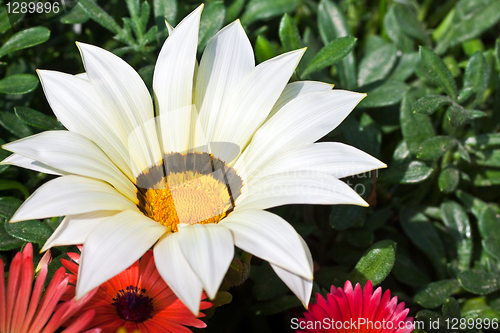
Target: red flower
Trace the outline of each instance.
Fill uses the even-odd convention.
[[[201,328],[207,327],[205,323],[194,316],[191,312],[176,296],[160,276],[155,265],[152,251],[148,251],[143,257],[127,269],[98,287],[94,296],[84,309],[93,309],[97,312],[88,327],[100,327],[103,333],[114,333],[121,327],[125,328],[127,332],[133,332],[137,330],[141,333],[145,332],[149,333],[180,332],[192,333],[186,326]],[[70,298],[74,296],[79,266],[80,255],[76,253],[67,253],[74,262],[64,259],[60,260],[66,268],[71,271],[70,280],[71,284],[63,297]],[[213,305],[209,302],[201,302],[200,309],[206,309]],[[199,318],[205,315],[200,313]]]
[[[86,302],[92,297],[93,292],[76,302],[71,298],[67,298],[67,302],[59,303],[68,283],[69,278],[62,267],[56,271],[40,302],[40,299],[47,274],[51,255],[48,251],[41,259],[37,269],[39,272],[33,288],[34,269],[33,262],[33,251],[32,244],[28,243],[22,252],[17,253],[11,263],[8,277],[7,292],[5,288],[4,263],[0,258],[0,332],[37,333],[41,332],[48,333],[54,333],[69,318],[77,313],[83,313],[74,319],[64,333],[79,333],[91,320],[94,315],[95,310],[81,311]],[[98,333],[99,329],[86,332]]]
[[[340,332],[344,333],[355,332],[366,333],[370,332],[385,333],[410,333],[413,329],[413,317],[407,317],[409,309],[405,308],[404,301],[398,304],[396,296],[391,299],[390,290],[386,291],[383,295],[381,287],[377,288],[374,293],[371,281],[367,282],[363,290],[358,282],[353,290],[351,281],[346,281],[344,289],[332,286],[326,301],[320,293],[316,295],[317,304],[310,304],[308,311],[304,313],[305,318],[300,318],[295,328],[299,328],[298,333]]]

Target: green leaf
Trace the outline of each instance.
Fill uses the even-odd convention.
[[[229,292],[223,291],[218,291],[216,296],[214,300],[213,301],[213,307],[217,307],[231,303],[233,298],[232,296]]]
[[[147,28],[147,24],[149,20],[151,9],[149,3],[146,1],[144,1],[141,6],[141,14],[137,22],[138,26],[139,26],[139,30],[145,32]],[[151,27],[149,31],[153,30],[154,28],[156,32],[158,27],[154,26],[152,27]]]
[[[367,97],[360,102],[359,106],[362,107],[370,108],[375,107],[382,107],[396,104],[400,102],[403,98],[408,89],[408,87],[404,82],[391,80],[386,80],[383,84],[375,86],[376,88],[367,91]],[[365,86],[363,90],[367,89],[371,86]]]
[[[140,4],[139,0],[126,0],[125,3],[126,1],[127,8],[133,21],[137,21],[140,15]]]
[[[344,120],[340,126],[348,144],[360,149],[376,157],[379,157],[382,135],[376,123],[367,113],[363,113],[359,122],[353,117],[349,117]]]
[[[423,68],[426,73],[432,81],[440,87],[447,94],[454,100],[457,98],[457,89],[456,84],[453,77],[451,73],[442,60],[442,59],[429,49],[421,45],[419,50],[420,54],[420,61]]]
[[[264,264],[257,268],[252,268],[252,275],[254,282],[252,292],[256,299],[260,301],[266,301],[274,299],[287,293],[288,288],[283,282],[276,274],[269,264]]]
[[[225,9],[223,1],[217,1],[208,5],[203,11],[201,17],[200,26],[198,47],[198,51],[201,52],[205,47],[208,42],[222,26],[224,21],[225,13]]]
[[[48,116],[40,112],[24,106],[19,106],[14,108],[16,116],[22,121],[26,124],[39,128],[46,130],[50,130],[59,127],[59,123],[55,117]]]
[[[500,149],[485,149],[481,151],[482,155],[484,155],[483,157],[476,160],[476,164],[479,165],[483,166],[500,167]]]
[[[439,314],[433,311],[425,310],[420,310],[415,317],[415,322],[419,322],[419,328],[424,330],[427,332],[447,332],[448,330],[446,318]]]
[[[9,94],[24,94],[33,91],[38,85],[38,78],[31,74],[15,74],[0,80],[0,93]]]
[[[276,50],[266,38],[260,35],[257,38],[255,46],[255,50],[256,58],[259,63],[263,62],[276,56],[277,54]]]
[[[35,220],[10,223],[8,221],[19,207],[22,203],[22,201],[18,199],[10,197],[0,198],[0,216],[4,218],[4,223],[0,223],[7,233],[11,236],[20,240],[42,244],[49,238],[53,231],[50,227],[43,223]],[[12,240],[8,244],[13,243]]]
[[[17,181],[13,180],[1,179],[0,186],[0,191],[5,190],[9,190],[13,189],[18,190],[25,196],[25,200],[30,194],[28,190],[27,190],[25,186]]]
[[[81,6],[74,6],[68,13],[64,15],[60,18],[60,22],[64,24],[73,24],[84,23],[90,18],[82,8]]]
[[[417,303],[426,308],[434,308],[442,304],[452,293],[456,291],[460,288],[460,284],[457,280],[453,279],[443,280],[431,283],[427,285],[422,289],[415,295],[414,299]]]
[[[481,104],[483,96],[488,86],[489,79],[490,75],[489,67],[481,52],[476,52],[468,61],[464,76],[464,84],[462,89],[458,98],[459,102],[464,102],[469,97],[472,92],[476,93],[476,99],[475,104]]]
[[[362,86],[385,78],[389,73],[395,64],[397,51],[395,46],[391,44],[387,44],[366,55],[360,62],[358,72],[358,86]]]
[[[495,55],[495,60],[497,71],[500,71],[500,37],[496,40],[495,45],[495,50],[494,57]]]
[[[4,227],[8,234],[18,239],[28,242],[32,242],[40,244],[44,244],[51,235],[53,231],[50,227],[43,223],[37,220],[32,220],[28,221],[24,221],[12,223],[6,221]]]
[[[469,136],[464,142],[465,145],[469,146],[476,147],[479,149],[483,149],[489,147],[496,146],[500,146],[500,133],[493,133],[489,134],[484,134],[473,136]]]
[[[480,118],[486,116],[485,112],[474,110],[467,110],[459,105],[457,104],[453,104],[447,109],[446,116],[452,126],[457,127],[461,127],[475,119]]]
[[[21,205],[22,201],[18,199],[11,197],[0,197],[0,251],[5,251],[21,247],[24,242],[9,235],[5,230],[4,226],[20,205]]]
[[[445,276],[444,272],[446,263],[446,258],[442,242],[437,231],[433,225],[424,214],[414,209],[408,208],[403,208],[400,213],[400,222],[404,232],[416,247],[426,254],[433,264],[439,277],[440,276]]]
[[[110,15],[94,2],[91,0],[79,0],[78,4],[85,12],[91,19],[98,23],[105,28],[109,30],[117,35],[123,34],[123,30]]]
[[[438,180],[438,185],[441,191],[445,193],[450,193],[454,191],[457,187],[459,183],[460,177],[460,171],[456,168],[452,167],[448,167],[444,169],[443,169],[440,174]]]
[[[493,208],[489,206],[485,206],[481,212],[480,217],[478,223],[480,233],[483,239],[483,245],[485,250],[491,255],[500,260],[500,216]]]
[[[421,41],[426,45],[430,45],[430,39],[428,35],[424,25],[417,18],[416,14],[409,6],[400,4],[396,4],[394,7],[394,13],[398,23],[400,27],[407,35],[415,38]]]
[[[376,285],[382,282],[389,274],[394,265],[396,254],[396,242],[389,240],[384,240],[374,244],[368,249],[366,254],[360,259],[351,274],[349,279],[353,284],[358,282],[363,285],[369,280],[371,280],[372,284]]]
[[[22,201],[16,198],[10,197],[0,197],[0,217],[9,220],[22,203]],[[3,223],[0,223],[1,224],[3,225]]]
[[[464,289],[475,294],[482,295],[486,295],[496,291],[500,289],[500,278],[498,273],[489,272],[473,270],[462,271],[458,276],[458,280]]]
[[[393,41],[396,46],[404,52],[411,52],[413,49],[413,40],[406,35],[401,28],[401,26],[396,17],[394,7],[393,5],[385,15],[384,20],[384,28],[389,38]]]
[[[244,13],[241,18],[242,25],[248,25],[258,20],[266,19],[277,16],[281,16],[285,13],[289,13],[293,11],[301,4],[301,0],[251,0],[247,5]]]
[[[0,32],[3,32],[10,28],[11,28],[11,23],[6,9],[5,6],[1,6],[0,9]]]
[[[459,303],[457,302],[455,298],[451,297],[446,299],[442,306],[442,311],[444,316],[448,318],[461,318],[460,307]]]
[[[6,232],[4,227],[4,223],[0,223],[0,251],[6,251],[14,249],[19,248],[24,244],[24,241],[22,241],[11,236]]]
[[[447,227],[451,236],[453,237],[457,245],[458,263],[459,269],[464,270],[469,268],[470,263],[472,256],[472,233],[470,223],[467,215],[464,209],[457,203],[453,201],[445,201],[440,205],[441,215],[444,223]]]
[[[413,286],[420,286],[429,283],[429,279],[421,272],[411,260],[411,259],[400,251],[396,252],[396,260],[393,268],[392,273],[397,279],[403,283]]]
[[[326,45],[337,38],[352,35],[348,24],[342,12],[332,0],[321,0],[318,7],[318,22],[320,34],[324,44]],[[356,65],[353,52],[352,52],[342,59],[342,60],[337,66],[338,73],[341,85],[344,89],[355,89],[357,85]]]
[[[157,26],[159,31],[163,31],[166,27],[165,20],[172,25],[176,25],[177,7],[178,7],[177,0],[153,0],[153,4],[155,20]]]
[[[448,48],[460,43],[474,38],[480,35],[499,21],[500,17],[500,1],[488,1],[487,5],[471,14],[465,16],[463,20],[458,21],[452,28],[448,29],[444,35],[440,38],[436,47],[436,52],[440,54],[444,53]],[[470,1],[474,5],[475,2]]]
[[[296,307],[301,306],[300,300],[295,296],[289,295],[285,295],[268,302],[262,303],[258,303],[251,307],[250,307],[249,311],[253,314],[259,316],[267,316],[283,312]]]
[[[365,217],[365,211],[364,207],[352,205],[333,205],[332,208],[329,220],[332,227],[338,230],[344,230],[349,228],[356,224],[357,220]]]
[[[239,16],[245,4],[246,0],[234,0],[226,9],[226,15],[225,22],[231,22],[237,19]]]
[[[300,38],[298,29],[295,23],[291,17],[287,14],[285,14],[282,19],[280,23],[279,30],[279,35],[283,48],[284,52],[295,50],[300,48]]]
[[[456,146],[457,142],[453,137],[447,136],[436,136],[426,140],[422,142],[416,154],[417,158],[424,160],[431,160],[436,159],[440,157],[449,150],[450,150]]]
[[[380,171],[380,175],[379,180],[391,183],[409,184],[413,184],[421,182],[425,180],[431,176],[434,170],[421,161],[405,161],[407,162],[399,163],[391,166],[390,165],[388,169]]]
[[[0,111],[0,124],[10,132],[16,136],[22,138],[31,135],[32,133],[28,126],[26,125],[16,117],[13,113],[4,111]]]
[[[483,210],[488,207],[486,203],[483,201],[459,189],[456,193],[457,196],[462,202],[472,213],[479,221],[480,221]]]
[[[347,36],[345,37],[337,38],[321,49],[308,65],[302,74],[304,76],[334,64],[346,56],[353,48],[356,41],[355,37]]]
[[[390,80],[402,81],[406,80],[413,75],[418,64],[419,60],[419,56],[416,52],[414,53],[406,53],[402,55],[399,59],[398,65],[396,67],[393,72],[389,77]]]
[[[26,29],[22,31],[18,32],[13,35],[5,42],[0,49],[0,57],[13,52],[19,50],[34,46],[43,43],[49,39],[50,35],[50,30],[44,27],[38,26],[40,27],[35,27]]]
[[[440,95],[429,95],[421,98],[417,100],[417,102],[413,104],[413,111],[419,114],[424,114],[431,115],[437,110],[444,106],[449,105],[453,103],[449,97]]]
[[[462,47],[467,56],[470,57],[475,53],[479,51],[479,52],[483,52],[484,50],[484,45],[482,41],[480,39],[476,38],[476,39],[469,40],[462,43]]]
[[[2,161],[10,155],[11,155],[11,153],[7,151],[2,148],[1,147],[5,142],[4,140],[0,138],[0,157],[0,161]],[[9,166],[10,165],[0,165],[0,173],[4,172]]]
[[[474,186],[483,187],[487,187],[496,185],[500,185],[500,170],[494,169],[481,168],[471,172],[472,182]]]
[[[462,316],[467,318],[470,317],[475,318],[479,318],[483,319],[483,332],[489,331],[493,331],[491,324],[493,318],[498,323],[500,320],[498,313],[498,311],[494,311],[489,305],[494,303],[485,297],[477,297],[468,299],[462,304]],[[484,325],[484,321],[487,317],[490,320],[489,325],[490,330],[484,328],[487,328]],[[494,328],[498,331],[498,326]]]
[[[434,130],[428,116],[414,113],[413,101],[410,95],[407,94],[403,99],[400,109],[400,118],[401,132],[409,150],[413,154],[417,154],[420,149],[420,145],[427,139],[434,137]]]

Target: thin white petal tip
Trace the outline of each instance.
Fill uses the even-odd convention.
[[[23,221],[25,220],[21,218],[20,220],[18,216],[17,218],[18,213],[17,215],[17,211],[11,218],[9,221],[9,223],[14,223]]]

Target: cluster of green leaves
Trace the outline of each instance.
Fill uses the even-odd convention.
[[[388,164],[387,169],[350,177],[344,180],[372,205],[368,208],[344,205],[279,207],[272,210],[290,221],[311,248],[316,267],[314,292],[326,293],[332,284],[340,287],[347,279],[364,284],[368,280],[389,289],[410,307],[412,315],[428,324],[429,319],[464,318],[500,318],[500,27],[500,4],[499,0],[396,1],[340,0],[207,0],[201,19],[199,45],[200,55],[209,39],[224,25],[240,18],[254,48],[257,62],[262,62],[287,51],[308,47],[291,80],[317,80],[335,84],[336,88],[364,92],[368,95],[344,122],[322,140],[344,142],[366,151]],[[150,88],[156,56],[170,28],[202,2],[192,0],[116,0],[108,1],[81,0],[70,12],[40,26],[30,26],[30,18],[20,15],[8,21],[4,6],[0,10],[0,78],[0,143],[12,141],[44,130],[63,129],[51,113],[34,73],[35,68],[47,68],[76,74],[83,70],[74,40],[91,43],[107,49],[122,57],[137,70]],[[212,311],[207,332],[290,332],[290,319],[301,315],[300,302],[277,277],[268,264],[249,259],[244,252],[233,264],[216,305],[229,304]],[[6,261],[27,241],[42,245],[61,218],[8,224],[8,220],[21,202],[50,176],[2,164],[0,172],[0,256]],[[448,327],[426,327],[425,331],[446,332]],[[67,248],[57,248],[54,254],[63,256]],[[0,149],[0,160],[10,154]],[[249,275],[250,282],[240,284]]]

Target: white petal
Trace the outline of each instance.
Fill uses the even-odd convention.
[[[113,216],[119,213],[119,211],[97,211],[95,212],[66,216],[44,245],[41,251],[45,251],[52,247],[58,246],[62,246],[79,244],[83,244],[93,229]]]
[[[25,220],[46,218],[56,216],[61,216],[86,213],[101,210],[137,210],[137,206],[108,184],[99,180],[73,175],[68,175],[57,178],[46,183],[40,187],[24,202],[11,219],[11,223]]]
[[[138,203],[136,194],[137,190],[133,184],[109,159],[95,144],[83,136],[77,133],[66,131],[48,131],[18,140],[8,144],[4,145],[4,149],[23,155],[65,172],[89,177],[99,179],[108,182],[133,202]]]
[[[159,273],[165,281],[181,301],[190,309],[193,314],[198,315],[202,291],[202,285],[200,281],[189,265],[181,251],[178,241],[178,237],[179,233],[169,233],[160,239],[154,248],[154,253],[155,263]]]
[[[232,231],[235,245],[243,250],[269,262],[284,268],[298,275],[311,280],[313,277],[313,269],[309,251],[305,249],[299,235],[290,224],[280,217],[272,213],[260,210],[251,210],[235,211],[219,223]]]
[[[253,168],[262,169],[266,162],[277,155],[293,148],[312,144],[338,126],[365,95],[341,90],[314,92],[299,96],[284,106],[255,133],[249,146],[235,165],[236,170]]]
[[[237,199],[236,205],[236,209],[265,209],[277,206],[289,204],[352,204],[364,206],[369,206],[349,185],[331,176],[315,172],[298,171],[290,173],[272,175],[249,183],[243,188],[245,192]]]
[[[166,19],[165,22],[169,36],[170,36],[174,29]]]
[[[304,279],[304,278],[273,264],[270,265],[276,273],[282,280],[292,291],[301,301],[307,310],[309,302],[311,296],[313,285],[313,281],[308,279]],[[306,243],[300,235],[299,236],[300,240],[302,244],[302,248],[304,249],[310,267],[313,268],[313,262],[311,254],[309,249]]]
[[[161,159],[161,153],[155,128],[153,104],[146,86],[136,71],[119,57],[103,49],[89,44],[77,43],[81,53],[90,83],[106,109],[106,115],[109,120],[120,124],[120,127],[115,127],[116,133],[128,146],[132,160],[137,166],[139,172],[154,164]]]
[[[13,165],[31,170],[48,174],[57,175],[68,174],[60,170],[57,170],[49,166],[27,157],[17,154],[13,154],[0,162],[0,165]]]
[[[207,137],[211,137],[212,133],[215,133],[220,122],[227,116],[229,116],[232,110],[228,109],[228,104],[233,93],[243,79],[255,66],[254,56],[251,44],[239,20],[237,20],[218,32],[208,43],[201,60],[197,77],[196,88],[194,99],[197,108],[200,112],[200,118],[206,132]]]
[[[285,88],[275,104],[267,118],[268,119],[270,118],[285,105],[289,102],[298,97],[311,92],[326,91],[331,91],[334,85],[322,82],[314,81],[296,81],[288,84]]]
[[[200,17],[203,5],[201,5],[181,21],[171,33],[165,42],[160,52],[154,72],[153,83],[153,88],[157,104],[158,113],[160,118],[158,133],[162,140],[162,148],[164,152],[185,152],[189,147],[190,134],[195,117],[198,113],[193,104],[193,90],[194,72],[197,61],[196,57]]]
[[[386,165],[370,155],[354,147],[342,143],[328,142],[323,142],[301,147],[295,148],[275,157],[266,163],[263,170],[252,169],[246,175],[248,183],[255,178],[262,178],[273,174],[297,171],[304,171],[317,172],[331,175],[337,178],[341,178],[379,168],[384,168]]]
[[[62,124],[70,131],[81,134],[98,145],[105,153],[129,179],[133,180],[134,177],[130,168],[130,154],[126,145],[122,139],[117,136],[114,129],[122,126],[116,119],[110,119],[106,115],[107,111],[96,92],[89,82],[72,75],[53,71],[37,70],[47,99],[54,113]]]
[[[275,272],[280,278],[301,301],[305,308],[307,309],[309,301],[311,296],[313,285],[313,281],[311,280],[305,279],[278,266],[271,264],[271,266]]]
[[[218,133],[213,137],[213,141],[224,142],[231,142],[237,144],[241,147],[245,147],[251,137],[266,118],[282,92],[299,62],[304,52],[304,49],[283,54],[260,64],[250,72],[234,91],[232,98],[228,105],[227,114],[219,114],[221,118]]]
[[[198,40],[198,34],[200,17],[203,6],[199,6],[176,26],[165,42],[160,52],[155,68],[153,82],[153,87],[158,103],[160,114],[192,105],[192,99],[193,75],[195,65]]]
[[[75,76],[86,81],[89,81],[89,78],[86,72],[84,72],[82,73],[76,74]]]
[[[123,211],[97,226],[89,235],[84,244],[80,264],[76,289],[76,298],[79,299],[96,287],[110,279],[132,265],[137,260],[167,231],[166,227],[146,217],[141,213],[130,211]]]
[[[205,224],[183,225],[179,224],[178,239],[181,250],[189,264],[200,280],[210,299],[214,299],[222,280],[226,273],[233,258],[234,252],[234,246],[233,239],[229,230],[217,224]]]

